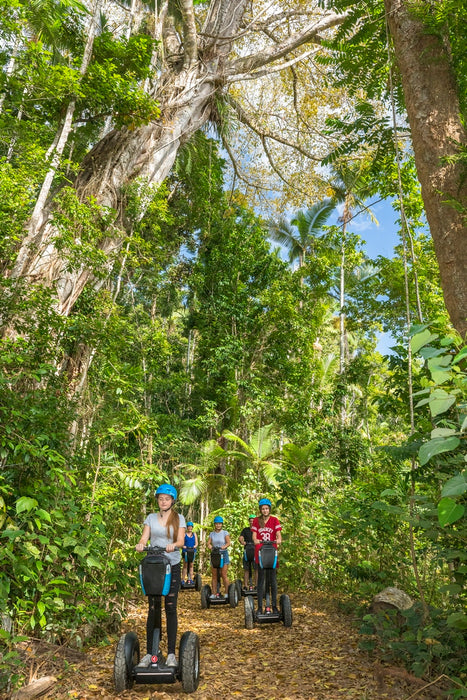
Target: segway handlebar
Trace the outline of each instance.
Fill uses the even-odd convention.
[[[149,552],[153,554],[168,553],[166,549],[164,547],[147,545],[140,551],[145,552]],[[182,548],[178,547],[174,547],[174,551],[179,550]]]
[[[280,543],[275,540],[273,541],[262,541],[259,543],[262,547],[265,544],[276,544],[280,545],[282,543]]]

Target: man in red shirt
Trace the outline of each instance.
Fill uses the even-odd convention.
[[[281,526],[279,520],[274,516],[270,515],[272,505],[270,499],[264,498],[259,501],[260,516],[254,519],[251,528],[253,539],[255,546],[255,562],[259,564],[259,551],[263,542],[273,542],[276,549],[281,543]],[[264,593],[264,569],[258,566],[257,596],[258,604],[258,613],[262,614],[262,604]],[[277,602],[277,582],[276,569],[271,570],[271,601],[273,612],[278,613]]]

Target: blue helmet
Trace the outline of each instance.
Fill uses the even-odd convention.
[[[173,486],[169,484],[161,484],[157,489],[155,492],[156,497],[161,494],[171,495],[174,500],[174,502],[177,498],[177,491],[174,486]]]
[[[271,501],[267,498],[263,498],[259,500],[259,506],[261,509],[261,506],[266,505],[270,507],[271,509],[272,505]]]
[[[194,524],[192,521],[188,521],[186,524],[187,528],[188,526],[192,526],[193,528]]]
[[[224,521],[222,516],[216,516],[215,515],[213,523],[223,523]]]

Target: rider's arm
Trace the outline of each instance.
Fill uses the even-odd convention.
[[[256,532],[252,530],[252,533],[253,543],[256,545],[260,544],[263,541],[259,539]]]
[[[224,545],[223,549],[227,549],[230,546],[231,542],[230,537],[229,535],[225,535],[225,547]]]
[[[195,548],[199,547],[198,546],[198,538],[196,533],[194,533],[195,541]]]
[[[211,535],[209,535],[208,539],[208,543],[207,545],[209,549],[212,549],[213,545],[212,544]]]
[[[136,544],[135,549],[140,552],[143,551],[144,548],[149,540],[150,536],[150,528],[148,525],[144,525],[142,534],[139,542]]]
[[[276,534],[276,541],[277,545],[281,545],[282,541],[281,535],[281,531],[277,531]]]
[[[243,547],[244,545],[245,547],[245,541],[243,536],[241,535],[240,534],[239,541]]]

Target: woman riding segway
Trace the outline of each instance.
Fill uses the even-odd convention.
[[[166,666],[178,667],[175,651],[178,624],[177,609],[177,600],[181,580],[180,553],[179,548],[183,548],[185,536],[185,519],[173,509],[177,496],[177,490],[170,484],[162,484],[155,492],[159,509],[159,513],[150,513],[145,520],[142,534],[140,540],[136,546],[136,551],[143,552],[149,540],[151,547],[163,547],[171,566],[171,577],[170,588],[165,598],[165,606],[167,629],[167,639],[168,653],[166,661]],[[141,667],[149,666],[151,662],[153,634],[155,628],[161,629],[161,616],[160,597],[148,595],[148,602],[149,606],[146,626],[147,638],[147,653],[137,665]]]
[[[191,520],[186,523],[186,531],[184,539],[184,544],[182,552],[183,556],[182,582],[182,588],[186,584],[190,585],[194,583],[194,560],[198,544],[198,539],[197,535],[193,530],[194,524]]]
[[[208,547],[211,551],[214,547],[220,549],[223,553],[223,564],[220,573],[224,586],[226,598],[228,596],[229,588],[229,583],[227,575],[228,567],[230,563],[228,548],[231,543],[229,533],[223,529],[223,518],[220,516],[214,516],[214,530],[209,534],[208,543]],[[212,566],[212,589],[213,593],[220,595],[220,591],[218,594],[218,582],[220,590],[220,581],[217,580],[218,570],[215,566]]]
[[[255,561],[257,565],[257,613],[262,614],[263,599],[265,596],[265,577],[264,570],[260,565],[260,552],[262,544],[266,542],[271,543],[276,550],[281,543],[281,531],[282,527],[277,517],[271,515],[271,501],[267,498],[261,498],[259,504],[260,516],[254,519],[251,528],[253,539],[255,546]],[[273,613],[278,613],[277,602],[277,582],[276,571],[275,568],[270,572],[271,576],[270,584],[271,590],[271,604]]]

